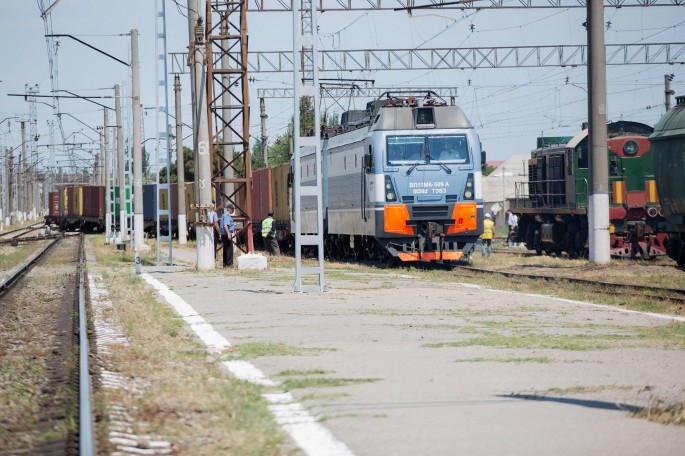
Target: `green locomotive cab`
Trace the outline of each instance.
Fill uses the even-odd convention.
[[[560,254],[565,251],[570,257],[586,256],[587,252],[588,227],[587,214],[589,183],[589,167],[588,131],[585,127],[580,133],[561,144],[546,146],[532,151],[529,163],[529,181],[517,184],[516,195],[512,210],[520,217],[515,240],[526,243],[526,248],[540,252]],[[650,144],[647,137],[652,131],[652,127],[636,122],[621,121],[607,124],[608,139],[607,143],[609,178],[611,237],[611,251],[613,256],[652,256],[665,254],[665,220],[661,215],[651,161]]]

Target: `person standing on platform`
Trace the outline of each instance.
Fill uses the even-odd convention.
[[[494,221],[493,223],[490,213],[485,213],[484,228],[483,234],[480,236],[481,242],[481,250],[483,257],[486,253],[486,244],[487,246],[487,256],[490,257],[492,250],[492,241],[494,238],[495,232]]]
[[[212,207],[210,210],[210,220],[214,229],[214,245],[215,261],[216,257],[218,242],[221,237],[221,230],[219,224],[219,220],[218,215],[215,209],[215,202],[213,199],[212,203]]]
[[[264,243],[265,250],[269,253],[273,255],[280,255],[280,250],[278,242],[276,238],[276,226],[275,222],[273,218],[274,213],[271,209],[268,213],[268,217],[262,222],[262,235]]]
[[[232,216],[235,210],[235,206],[231,203],[227,203],[225,206],[220,225],[223,250],[223,267],[233,267],[233,240],[235,233],[235,224]]]

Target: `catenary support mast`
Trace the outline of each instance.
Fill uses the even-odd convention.
[[[588,14],[587,23],[589,56],[588,61],[588,80],[589,94],[588,98],[589,124],[589,141],[590,153],[588,210],[589,256],[590,262],[602,265],[610,263],[609,205],[607,135],[606,124],[606,59],[604,39],[604,6],[602,2],[590,1],[587,7]]]

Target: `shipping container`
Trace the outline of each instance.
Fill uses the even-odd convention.
[[[156,198],[156,184],[144,184],[143,187],[143,217],[146,222],[156,221],[156,213],[157,209]]]
[[[59,215],[65,217],[68,215],[68,187],[64,187],[59,190],[60,194],[59,205],[60,203],[59,211]]]
[[[275,167],[272,170],[272,182],[271,187],[272,203],[272,207],[274,211],[274,219],[279,222],[289,222],[289,189],[288,185],[289,175],[289,164],[285,163]]]
[[[49,209],[49,215],[52,217],[56,217],[60,215],[60,211],[59,192],[49,192],[49,200],[50,204]]]
[[[83,215],[83,192],[81,186],[73,186],[71,187],[67,187],[67,215],[73,217],[78,217]]]
[[[82,186],[82,193],[83,201],[82,205],[83,211],[82,215],[85,217],[94,218],[100,218],[104,217],[104,186]]]
[[[252,189],[251,193],[252,215],[252,219],[253,223],[259,223],[267,217],[268,211],[272,209],[272,199],[271,195],[272,185],[272,168],[268,167],[259,170],[255,170],[252,175]]]

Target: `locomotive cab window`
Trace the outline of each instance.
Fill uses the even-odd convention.
[[[428,149],[430,152],[430,158],[431,162],[451,163],[469,163],[469,154],[467,141],[464,135],[437,135],[427,137]]]
[[[587,147],[583,149],[580,145],[577,149],[576,147],[576,151],[578,158],[578,168],[583,169],[587,169],[588,167],[588,152]]]
[[[425,137],[421,136],[388,136],[386,144],[387,161],[388,165],[394,165],[409,164],[409,165],[425,163],[427,158],[426,153]]]

